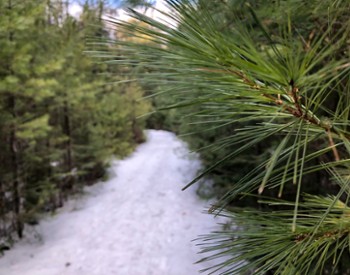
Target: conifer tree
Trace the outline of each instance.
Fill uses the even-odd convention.
[[[203,150],[213,148],[223,152],[205,171],[185,187],[189,186],[227,161],[237,159],[244,152],[255,159],[245,174],[232,180],[228,192],[209,211],[225,216],[232,220],[232,225],[227,225],[221,230],[202,237],[204,260],[221,259],[221,263],[210,268],[209,272],[223,274],[267,274],[347,274],[349,253],[349,179],[349,76],[349,3],[345,1],[329,0],[325,1],[223,1],[224,10],[217,7],[219,2],[167,0],[171,12],[164,14],[168,19],[169,25],[131,10],[130,14],[139,22],[111,21],[119,31],[139,37],[149,37],[153,43],[144,43],[117,41],[115,55],[110,54],[110,62],[130,67],[138,63],[143,65],[145,69],[139,78],[142,83],[159,85],[162,92],[173,98],[173,104],[167,108],[180,108],[189,110],[187,115],[206,131],[211,128],[225,130],[219,140],[214,137]],[[259,198],[259,208],[238,208],[231,204],[232,199],[246,197]],[[222,20],[223,10],[231,15]]]
[[[0,57],[2,61],[0,65],[0,162],[0,251],[11,243],[15,231],[22,238],[25,223],[37,223],[38,213],[44,210],[53,210],[63,204],[66,197],[73,192],[79,191],[84,185],[89,184],[104,176],[105,170],[111,158],[124,156],[131,152],[138,141],[134,136],[134,129],[143,129],[142,120],[134,120],[138,114],[136,108],[147,110],[147,104],[140,101],[131,106],[130,102],[135,102],[135,96],[142,97],[143,91],[136,86],[130,85],[120,89],[110,85],[104,85],[111,68],[104,64],[96,64],[84,53],[88,36],[109,37],[101,17],[105,8],[103,0],[93,4],[87,1],[79,18],[74,18],[69,14],[67,1],[38,1],[0,0]]]
[[[51,129],[48,123],[48,116],[41,107],[42,102],[52,95],[50,90],[58,84],[50,75],[50,59],[41,59],[42,46],[34,42],[43,37],[35,30],[45,25],[45,2],[26,2],[12,0],[8,1],[1,1],[1,9],[3,13],[1,17],[1,39],[2,49],[1,58],[4,62],[0,70],[3,77],[1,82],[2,110],[5,119],[1,133],[7,142],[3,152],[6,157],[4,165],[6,184],[10,188],[13,218],[13,226],[21,237],[23,228],[24,197],[33,168],[32,164],[39,164],[45,161],[38,154],[34,159],[31,153],[37,150],[38,143],[45,139]],[[39,72],[45,69],[45,73]]]

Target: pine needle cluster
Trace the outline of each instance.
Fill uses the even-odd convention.
[[[200,1],[167,0],[169,12],[159,11],[167,20],[160,21],[133,10],[128,11],[135,20],[126,22],[110,19],[109,23],[126,36],[148,39],[147,43],[135,40],[121,40],[101,42],[95,45],[114,48],[115,52],[95,51],[95,55],[105,58],[107,63],[116,64],[131,69],[144,68],[137,78],[145,85],[156,85],[161,93],[172,98],[174,103],[164,108],[172,108],[190,110],[186,115],[201,125],[204,131],[232,124],[236,126],[231,133],[211,146],[227,148],[226,155],[217,160],[184,188],[185,189],[227,161],[238,157],[247,150],[265,142],[272,146],[267,157],[242,177],[231,184],[230,189],[211,210],[232,219],[235,225],[202,237],[203,253],[212,254],[204,259],[222,258],[222,263],[209,270],[216,274],[242,274],[246,273],[263,274],[270,272],[278,274],[294,274],[347,273],[343,258],[349,256],[350,209],[348,205],[349,195],[350,133],[349,129],[350,101],[350,60],[349,56],[350,8],[348,1],[327,0],[323,1],[253,1],[225,1],[227,7],[234,9],[231,20],[222,25],[213,5]],[[269,210],[226,208],[234,198],[251,194],[261,196],[271,189],[281,199],[287,187],[293,189],[293,201],[271,200],[264,203],[269,206]],[[314,185],[322,189],[322,183],[310,178],[321,171],[327,174],[337,191],[334,195],[311,195],[303,194],[304,187]]]

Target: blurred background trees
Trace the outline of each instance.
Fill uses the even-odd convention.
[[[25,223],[35,223],[39,212],[53,209],[62,205],[68,194],[79,191],[83,186],[103,177],[111,156],[122,157],[130,153],[138,142],[143,141],[144,122],[137,116],[148,112],[150,106],[145,102],[140,100],[143,96],[143,90],[135,84],[126,84],[117,88],[106,83],[123,80],[117,68],[102,64],[97,64],[84,54],[87,39],[93,37],[108,38],[110,34],[102,21],[104,10],[108,8],[107,1],[86,1],[79,16],[73,17],[69,12],[70,7],[68,1],[45,0],[33,1],[11,0],[0,0],[0,141],[0,250],[10,245],[14,235],[22,236]]]

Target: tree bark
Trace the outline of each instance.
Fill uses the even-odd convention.
[[[22,209],[22,202],[21,193],[22,186],[20,178],[21,177],[20,168],[20,163],[18,149],[18,141],[16,135],[16,121],[15,123],[16,115],[15,107],[16,105],[16,101],[14,96],[10,95],[8,99],[8,105],[9,109],[12,114],[14,120],[12,123],[9,136],[9,143],[8,145],[10,149],[11,155],[12,179],[13,206],[13,210],[15,214],[14,219],[15,227],[19,238],[22,238],[23,234],[23,227],[24,229],[23,222],[21,217]]]
[[[63,110],[63,132],[66,136],[67,137],[67,141],[65,143],[65,159],[66,175],[64,179],[64,181],[61,188],[61,196],[64,196],[65,196],[64,192],[66,191],[64,190],[70,190],[73,188],[74,182],[74,178],[72,174],[73,166],[72,140],[71,123],[70,115],[69,112],[69,108],[67,100],[64,101]],[[61,197],[60,199],[60,203],[62,203],[63,198]]]
[[[10,157],[11,161],[12,173],[12,207],[14,214],[14,219],[13,221],[18,237],[22,239],[24,225],[21,217],[22,211],[22,202],[21,193],[22,186],[20,178],[21,175],[20,170],[20,164],[18,148],[18,142],[16,134],[16,120],[17,116],[16,109],[16,99],[11,90],[9,93],[7,100],[8,106],[7,106],[9,111],[12,116],[13,120],[10,125],[10,131],[9,135],[8,144],[10,151],[11,156]],[[14,42],[14,32],[10,30],[8,34],[8,38],[10,42]],[[8,71],[9,75],[15,75],[11,67],[10,63],[8,63]],[[10,12],[13,8],[12,0],[8,0],[8,8]]]
[[[63,132],[67,137],[68,139],[65,146],[66,146],[66,167],[68,172],[70,172],[71,171],[73,167],[72,162],[72,151],[71,132],[71,124],[69,115],[69,111],[68,102],[66,101],[64,102],[63,111],[63,116],[64,120],[63,123]]]

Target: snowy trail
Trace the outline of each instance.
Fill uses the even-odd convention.
[[[199,167],[199,162],[194,156],[190,157],[185,145],[170,132],[150,130],[148,134],[148,141],[140,146],[132,156],[125,160],[117,162],[110,168],[114,174],[108,182],[94,185],[87,190],[87,195],[77,201],[70,201],[56,216],[45,218],[36,229],[42,239],[40,240],[28,237],[20,242],[0,260],[0,275],[151,275],[187,275],[198,274],[198,271],[206,266],[192,264],[201,257],[196,254],[198,250],[191,241],[200,234],[206,233],[216,225],[212,216],[201,214],[206,204],[198,199],[193,189],[182,192],[180,188],[194,176]]]

